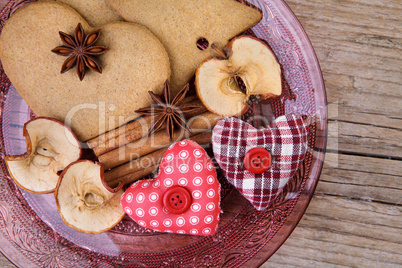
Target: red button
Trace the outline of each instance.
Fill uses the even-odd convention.
[[[163,204],[167,211],[173,214],[180,214],[185,212],[185,211],[189,209],[192,200],[189,192],[186,188],[179,186],[173,186],[166,191],[163,197]]]
[[[264,148],[257,148],[259,147],[251,149],[247,152],[245,156],[244,161],[245,168],[249,171],[254,174],[261,174],[263,173],[270,168],[272,162],[272,158],[270,153],[269,152],[269,151]]]

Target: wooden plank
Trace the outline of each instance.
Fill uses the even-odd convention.
[[[348,86],[355,87],[351,85],[354,84],[358,81],[362,84],[360,88],[365,88],[369,87],[371,82],[367,80],[363,81],[359,79],[346,77],[346,75],[339,75],[326,73],[327,85],[328,88],[334,88],[336,93],[331,93],[329,97],[331,101],[328,106],[328,111],[330,118],[330,125],[340,121],[345,122],[357,123],[364,125],[369,125],[380,128],[385,128],[400,129],[402,124],[401,120],[400,105],[394,103],[401,100],[399,96],[385,95],[384,90],[380,91],[384,94],[381,98],[378,94],[363,92],[363,89],[357,88],[353,91],[349,92]],[[384,84],[382,87],[391,88],[393,84]],[[396,89],[391,89],[395,92],[400,92]],[[333,85],[329,85],[329,83],[333,83]]]
[[[325,165],[316,190],[316,194],[324,194],[344,197],[357,200],[373,202],[373,201],[391,204],[402,205],[402,183],[401,179],[402,171],[402,165],[401,161],[396,161],[384,159],[379,159],[368,157],[363,157],[344,155],[339,155],[339,167],[335,166]],[[328,158],[338,156],[335,154],[327,154]]]
[[[337,121],[337,122],[330,124],[330,131],[328,135],[328,143],[327,148],[331,151],[338,151],[341,153],[361,154],[377,156],[384,156],[396,159],[402,159],[402,153],[401,130],[388,128],[378,127],[372,125],[360,124],[358,123]]]
[[[363,202],[346,198],[321,195],[316,195],[298,226],[291,236],[284,244],[262,267],[287,267],[291,266],[298,267],[395,267],[402,264],[402,229],[401,206],[391,206],[378,203]]]
[[[349,0],[337,1],[321,0],[303,1],[289,0],[287,2],[303,24],[315,49],[320,62],[328,94],[330,126],[328,145],[329,150],[361,155],[386,156],[400,160],[402,156],[401,140],[402,120],[401,106],[402,102],[402,78],[400,64],[402,57],[402,22],[399,14],[402,14],[402,5],[397,1],[357,1]]]
[[[316,190],[316,194],[323,194],[346,197],[347,198],[370,202],[374,201],[379,202],[398,205],[402,205],[402,161],[398,161],[386,159],[381,159],[369,157],[348,155],[340,155],[332,153],[327,153],[324,166],[320,180]]]
[[[322,69],[328,95],[329,129],[328,152],[326,155],[324,168],[314,196],[310,205],[298,226],[288,240],[262,267],[397,267],[402,265],[402,227],[401,195],[402,185],[401,138],[402,118],[401,111],[402,97],[401,54],[402,44],[402,5],[400,1],[360,0],[286,0],[303,25],[315,49]]]
[[[402,8],[399,0],[387,1],[368,1],[338,0],[334,1],[330,0],[313,0],[309,1],[297,0],[287,0],[286,2],[297,16],[304,26],[317,25],[316,22],[321,21],[327,23],[329,28],[331,25],[338,26],[335,23],[344,25],[344,27],[340,27],[340,31],[345,27],[363,28],[365,33],[384,33],[383,29],[391,33],[400,23],[400,17],[398,12]],[[322,30],[321,33],[326,34],[326,30]],[[400,36],[402,33],[392,33]]]

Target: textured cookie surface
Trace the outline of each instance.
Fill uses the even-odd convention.
[[[122,21],[123,19],[109,4],[107,0],[55,0],[58,2],[64,3],[68,5],[77,11],[91,26],[95,27],[100,26],[104,24],[116,21]],[[48,0],[42,0],[45,1],[50,1]]]
[[[145,26],[155,34],[166,48],[170,58],[172,71],[171,82],[173,91],[177,91],[189,81],[199,64],[205,59],[213,56],[217,56],[216,52],[209,47],[203,51],[197,48],[197,42],[200,38],[204,38],[208,40],[209,44],[215,43],[219,48],[223,48],[231,38],[253,26],[261,19],[261,13],[257,10],[235,1],[236,0],[183,0],[179,1],[171,0],[108,0],[112,7],[116,9],[126,21],[136,22]]]
[[[169,58],[163,46],[155,36],[144,27],[136,24],[124,22],[115,22],[102,26],[101,35],[95,45],[103,45],[109,47],[109,51],[102,55],[98,56],[98,61],[102,67],[102,74],[87,70],[84,80],[80,81],[76,73],[75,67],[64,74],[60,74],[61,67],[66,58],[52,53],[51,49],[63,44],[59,36],[59,30],[72,35],[77,24],[81,23],[87,35],[92,29],[76,11],[66,5],[54,2],[36,2],[17,10],[6,23],[0,38],[0,56],[5,72],[19,93],[23,97],[36,115],[47,116],[68,123],[81,141],[89,139],[126,122],[136,117],[135,110],[149,105],[153,102],[148,93],[148,89],[160,95],[165,80],[169,78],[170,73]]]

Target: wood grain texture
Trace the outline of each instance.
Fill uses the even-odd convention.
[[[402,112],[402,76],[401,72],[402,46],[402,2],[398,0],[390,1],[366,0],[285,0],[303,25],[314,47],[321,66],[327,91],[329,120],[329,129],[328,150],[323,170],[314,196],[303,218],[287,241],[262,267],[400,267],[402,263],[402,148]]]
[[[328,150],[323,171],[314,196],[305,214],[293,233],[284,244],[262,267],[402,267],[402,261],[402,141],[402,72],[401,68],[402,50],[402,2],[398,0],[285,0],[303,25],[314,47],[322,69],[328,96],[329,128]],[[0,267],[14,267],[6,258],[0,256]]]

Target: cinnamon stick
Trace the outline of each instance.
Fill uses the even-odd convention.
[[[117,148],[146,136],[153,119],[151,116],[141,116],[134,120],[115,129],[109,131],[92,139],[87,141],[87,145],[93,150],[96,156],[101,155],[116,148]],[[184,104],[188,103],[192,104],[199,105],[203,108],[193,113],[186,114],[186,119],[202,113],[206,111],[206,108],[203,106],[201,101],[194,96],[191,96],[184,99],[181,103]]]
[[[105,180],[110,187],[116,187],[121,181],[125,184],[129,184],[151,173],[156,170],[160,163],[168,148],[167,147],[158,150],[152,153],[117,167],[105,172]],[[212,133],[213,132],[209,131],[192,136],[190,139],[196,142],[201,145],[208,145],[211,141]]]
[[[123,176],[141,171],[142,169],[157,165],[158,165],[166,152],[168,148],[167,147],[158,150],[154,152],[129,162],[122,165],[106,171],[105,174],[105,181],[109,182],[110,181],[118,179]]]
[[[99,161],[104,166],[105,170],[116,167],[162,148],[169,146],[171,143],[168,136],[164,131],[159,131],[149,137],[145,137],[120,147],[98,156]],[[188,124],[192,131],[192,133],[190,134],[181,130],[176,130],[173,136],[175,141],[181,140],[193,136],[193,135],[211,130],[218,120],[222,118],[221,116],[209,112],[205,112],[188,120]]]
[[[135,181],[148,175],[157,170],[158,166],[159,165],[154,165],[143,169],[136,172],[127,174],[118,178],[110,179],[110,181],[105,180],[109,187],[114,188],[118,186],[121,181],[124,185],[128,185]]]

